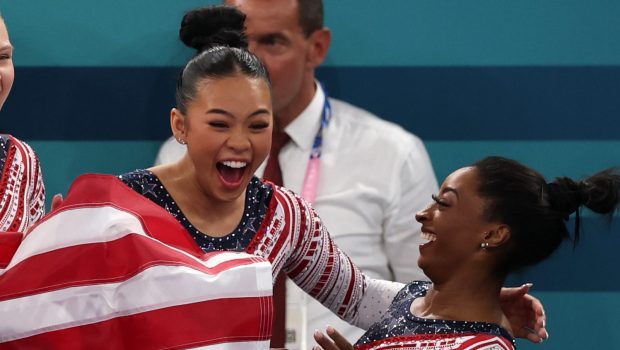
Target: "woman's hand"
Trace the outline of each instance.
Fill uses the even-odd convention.
[[[500,295],[500,299],[503,311],[507,316],[515,336],[519,338],[524,338],[536,343],[541,343],[549,337],[546,327],[546,317],[542,303],[536,298],[527,294],[532,285],[529,283],[516,288],[502,288]]]
[[[353,350],[353,345],[331,326],[328,326],[326,330],[327,336],[320,331],[316,330],[314,334],[314,338],[319,345],[320,346],[314,346],[312,350]]]

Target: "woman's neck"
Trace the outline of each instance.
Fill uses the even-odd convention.
[[[232,201],[222,201],[212,197],[207,194],[196,179],[195,173],[195,169],[181,161],[167,166],[156,167],[152,170],[159,178],[185,216],[195,228],[204,233],[214,236],[225,236],[234,230],[238,225],[243,215],[245,203],[245,192],[239,197]]]
[[[449,320],[489,322],[498,324],[510,331],[509,323],[501,308],[500,297],[500,292],[503,282],[496,278],[483,278],[476,276],[463,276],[463,278],[451,278],[448,282],[434,283],[424,298],[416,299],[411,307],[411,311],[414,315],[425,318]]]

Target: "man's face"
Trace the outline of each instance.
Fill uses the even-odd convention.
[[[293,107],[299,100],[303,85],[309,79],[313,79],[313,67],[309,60],[311,40],[306,36],[299,22],[297,0],[224,0],[225,4],[236,7],[247,15],[246,22],[246,31],[249,43],[249,50],[258,56],[268,69],[272,83],[273,106],[275,116]]]

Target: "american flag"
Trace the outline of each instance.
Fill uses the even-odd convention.
[[[162,208],[136,193],[114,177],[103,175],[86,175],[77,179],[62,205],[29,230],[19,245],[10,249],[16,234],[0,239],[0,264],[3,259],[7,263],[0,271],[0,349],[178,349],[193,348],[216,349],[268,349],[272,322],[272,268],[267,260],[245,253],[222,252],[203,254],[178,222]]]

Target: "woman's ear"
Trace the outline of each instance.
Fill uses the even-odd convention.
[[[511,229],[506,225],[502,224],[497,226],[493,229],[486,232],[483,243],[488,248],[497,248],[505,244],[510,240],[511,236]]]
[[[173,136],[177,139],[178,142],[184,144],[186,136],[186,131],[185,118],[181,111],[176,108],[172,108],[170,114],[170,123]]]

